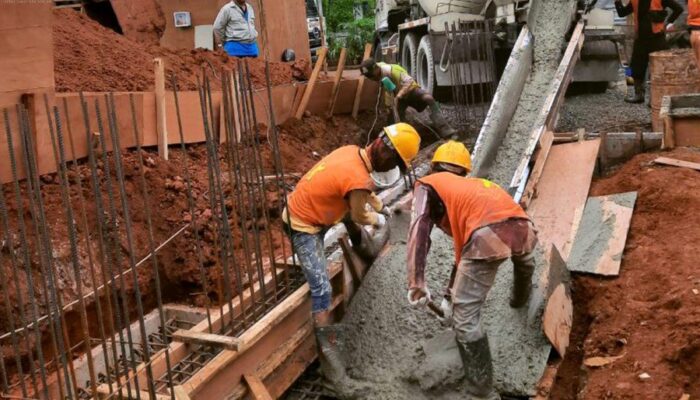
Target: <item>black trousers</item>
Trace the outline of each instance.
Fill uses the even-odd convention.
[[[636,82],[643,82],[646,77],[650,55],[653,52],[660,51],[668,49],[664,34],[658,34],[650,36],[636,38],[634,42],[632,56],[630,64],[632,71],[632,76]]]

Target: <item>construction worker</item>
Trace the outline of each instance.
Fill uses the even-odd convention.
[[[690,40],[695,56],[697,64],[700,66],[700,0],[688,0],[688,13],[687,24],[690,31]]]
[[[634,81],[634,93],[624,100],[630,103],[643,103],[645,99],[645,83],[650,53],[663,50],[668,48],[665,35],[667,31],[675,30],[673,23],[684,10],[675,0],[632,0],[624,6],[620,0],[615,0],[615,7],[620,17],[625,17],[634,13],[635,30],[636,34],[630,64]],[[667,7],[673,11],[667,18]]]
[[[444,232],[453,238],[455,259],[452,282],[441,305],[447,319],[451,318],[464,368],[467,387],[467,399],[501,399],[493,386],[493,370],[488,338],[481,325],[481,309],[488,292],[493,284],[498,268],[506,259],[511,258],[514,265],[514,284],[510,301],[511,307],[520,308],[526,304],[530,295],[534,263],[533,250],[536,244],[536,233],[533,225],[524,211],[507,192],[488,180],[466,177],[471,170],[471,155],[462,143],[451,141],[440,146],[433,156],[431,174],[418,180],[414,189],[413,218],[409,231],[408,248],[408,301],[413,307],[423,306],[432,301],[425,279],[426,258],[431,244],[430,236],[434,225],[438,225]]]
[[[385,127],[381,135],[365,148],[352,145],[341,147],[325,157],[303,176],[290,196],[282,217],[311,291],[313,317],[321,367],[321,372],[329,389],[342,399],[366,398],[369,387],[348,377],[337,345],[336,336],[341,328],[333,322],[330,308],[332,295],[324,251],[324,235],[328,228],[341,221],[349,211],[353,223],[384,228],[387,223],[388,212],[380,200],[373,192],[374,185],[370,173],[391,171],[398,166],[404,173],[418,152],[421,138],[413,127],[403,122]],[[367,204],[371,205],[371,211],[366,208]]]
[[[258,57],[259,51],[256,41],[258,33],[255,27],[255,13],[253,7],[244,0],[232,0],[223,6],[218,14],[213,27],[215,33],[224,50],[231,56],[236,57]]]
[[[449,138],[456,135],[457,131],[450,126],[445,120],[440,110],[439,105],[432,95],[420,87],[420,85],[408,73],[403,67],[397,64],[388,64],[381,62],[377,63],[374,59],[368,58],[361,63],[361,73],[367,78],[374,81],[381,82],[384,89],[394,95],[395,104],[393,106],[397,108],[400,121],[405,121],[405,115],[406,109],[410,106],[420,113],[429,107],[430,109],[430,115],[433,127],[442,138]]]

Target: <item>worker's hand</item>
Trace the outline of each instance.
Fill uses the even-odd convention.
[[[422,288],[415,288],[409,289],[407,297],[410,305],[415,308],[425,307],[431,300],[431,295],[429,290],[426,286]]]
[[[675,32],[676,30],[676,28],[674,24],[673,23],[669,23],[666,27],[666,31],[669,32]]]
[[[377,216],[377,221],[375,225],[379,229],[385,226],[387,222],[387,216],[381,213],[378,213]]]
[[[444,317],[437,317],[440,322],[445,326],[452,326],[453,322],[453,304],[447,297],[443,297],[442,301],[440,305],[440,309],[442,310]]]
[[[390,209],[389,209],[386,205],[382,207],[382,208],[379,212],[380,214],[386,216],[388,219],[392,214],[392,213]]]

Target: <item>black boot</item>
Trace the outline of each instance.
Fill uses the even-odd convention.
[[[625,98],[625,102],[636,104],[642,104],[645,100],[645,84],[644,80],[634,80],[634,93],[630,96]]]
[[[324,327],[316,327],[315,332],[319,354],[320,370],[324,380],[323,385],[337,397],[344,400],[366,399],[370,392],[370,387],[363,382],[351,378],[347,375],[338,344],[338,332],[340,329],[338,325],[332,325]]]
[[[458,346],[464,367],[467,395],[466,399],[477,400],[500,400],[500,396],[495,390],[493,386],[493,367],[489,345],[488,336],[482,338],[473,342],[462,342],[458,340]]]
[[[521,308],[527,303],[532,289],[532,277],[534,269],[534,255],[530,254],[522,257],[516,261],[514,259],[514,268],[513,272],[514,278],[511,297],[510,300],[510,306],[513,308]]]

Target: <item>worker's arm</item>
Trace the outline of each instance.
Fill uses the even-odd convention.
[[[625,17],[633,13],[634,11],[633,7],[631,3],[631,2],[625,5],[622,4],[621,0],[616,0],[615,3],[615,7],[619,16],[621,17]]]
[[[371,198],[372,192],[368,190],[352,190],[349,195],[349,200],[351,219],[356,223],[362,225],[377,225],[379,218],[377,212],[369,210],[368,211],[365,205],[372,202]]]
[[[219,41],[223,44],[226,39],[225,32],[229,19],[229,13],[230,7],[224,5],[219,12],[216,18],[213,26],[213,30],[215,33]]]
[[[427,256],[429,252],[431,244],[430,236],[434,223],[431,214],[431,197],[431,193],[432,189],[422,184],[418,184],[414,190],[413,213],[413,218],[410,225],[407,252],[408,256],[407,263],[409,291],[416,289],[423,290],[427,289],[425,282],[425,269]]]
[[[662,0],[662,4],[664,8],[669,8],[673,11],[670,16],[667,20],[667,24],[673,24],[677,19],[684,11],[683,7],[675,0]]]
[[[384,207],[384,205],[381,199],[373,192],[371,192],[368,200],[368,204],[377,212],[381,212]]]

